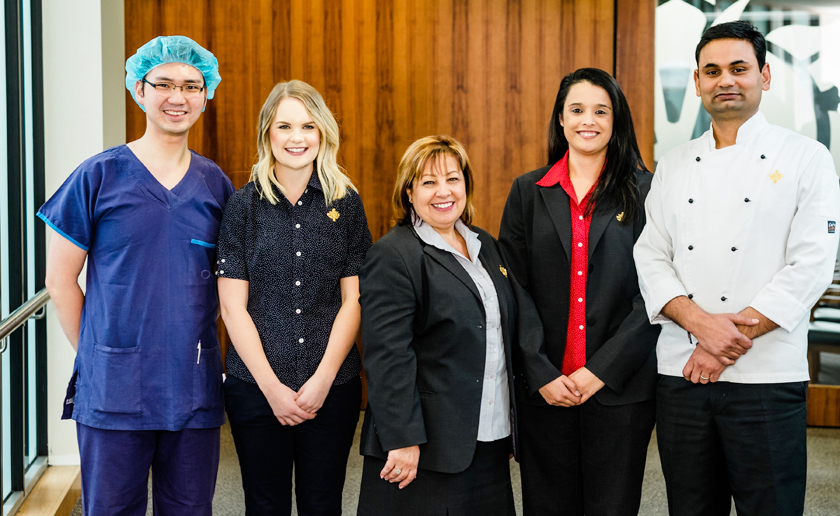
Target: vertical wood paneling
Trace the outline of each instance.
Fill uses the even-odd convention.
[[[615,71],[631,103],[643,152],[652,150],[652,95],[647,75],[652,72],[653,0],[479,0],[244,0],[236,3],[223,0],[126,0],[126,49],[129,54],[157,34],[183,34],[208,47],[219,59],[223,82],[190,136],[190,147],[214,160],[241,185],[254,161],[256,124],[260,107],[274,83],[297,77],[317,87],[340,122],[342,140],[340,161],[360,189],[375,239],[387,231],[391,222],[390,198],[398,160],[412,140],[429,134],[450,133],[466,145],[476,170],[477,225],[496,233],[511,179],[545,163],[548,120],[561,77],[579,66],[595,66]],[[145,117],[133,103],[127,104],[127,132],[129,141],[140,137],[145,127]]]
[[[632,114],[638,142],[642,156],[648,168],[653,172],[654,126],[654,92],[653,88],[655,64],[654,60],[655,8],[656,4],[655,0],[616,0],[615,76],[627,98]]]

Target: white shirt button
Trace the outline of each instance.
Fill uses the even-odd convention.
[[[582,275],[582,271],[578,271],[577,273],[578,275]]]
[[[305,338],[304,340],[304,338],[300,338],[298,342],[300,343],[304,343]]]
[[[296,228],[300,228],[300,224],[296,224],[295,226]]]
[[[224,270],[220,270],[219,273],[220,274],[224,274]]]
[[[584,328],[583,324],[582,326],[581,324],[579,327],[580,330],[583,330]]]
[[[583,302],[583,299],[582,298],[578,298],[578,302]]]
[[[583,216],[579,216],[579,220],[583,220],[585,218]]]
[[[300,286],[300,281],[296,281],[295,284],[296,286]]]
[[[578,243],[578,247],[582,247],[583,245],[583,243]]]
[[[296,256],[300,257],[301,256],[301,252],[299,250],[297,253],[296,251]]]
[[[295,310],[296,314],[300,314],[301,313],[301,309],[297,309]]]
[[[296,204],[301,205],[304,203],[302,201],[297,201],[299,202]]]
[[[493,400],[488,400],[488,404],[491,405],[493,404]]]
[[[223,259],[221,261],[222,263],[226,263],[224,262],[227,260]]]

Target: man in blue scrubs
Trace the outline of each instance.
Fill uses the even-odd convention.
[[[221,80],[215,56],[187,37],[155,37],[126,62],[126,86],[146,116],[146,133],[136,141],[104,151],[81,164],[37,214],[54,230],[48,255],[46,283],[62,328],[78,353],[65,404],[65,416],[76,420],[81,460],[83,505],[85,516],[146,514],[148,471],[153,471],[153,502],[156,515],[210,515],[218,466],[220,426],[224,423],[221,359],[216,327],[218,301],[215,280],[215,245],[224,205],[235,189],[217,164],[187,149],[188,134]],[[76,282],[87,259],[86,293]]]

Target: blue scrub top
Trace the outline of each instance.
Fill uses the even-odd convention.
[[[72,419],[93,428],[125,430],[180,430],[184,428],[211,428],[224,424],[221,359],[216,325],[218,301],[215,277],[215,246],[224,205],[234,191],[232,183],[215,163],[193,152],[188,172],[171,191],[162,186],[126,145],[111,148],[83,162],[37,213],[49,226],[87,252],[87,283],[75,369],[75,397],[69,394],[66,403],[72,404]]]

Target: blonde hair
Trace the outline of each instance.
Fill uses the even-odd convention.
[[[326,205],[344,197],[349,189],[357,191],[350,178],[345,175],[341,166],[337,162],[339,143],[339,130],[337,122],[321,96],[312,86],[297,79],[275,85],[265,102],[260,113],[257,130],[257,162],[253,165],[249,181],[253,181],[262,198],[266,198],[272,204],[277,204],[278,198],[273,191],[272,185],[285,195],[286,191],[274,174],[276,161],[271,148],[270,129],[280,103],[283,99],[294,98],[302,102],[320,133],[320,142],[318,155],[315,161],[318,177],[321,183]]]
[[[461,143],[446,134],[421,138],[410,145],[404,154],[398,167],[396,182],[392,198],[392,205],[395,222],[399,224],[412,224],[412,206],[409,200],[407,190],[413,187],[414,182],[422,176],[428,163],[434,163],[445,156],[451,156],[457,160],[464,176],[466,193],[466,201],[464,210],[460,217],[464,224],[471,225],[476,212],[472,202],[473,194],[473,174],[470,162],[465,150]]]

